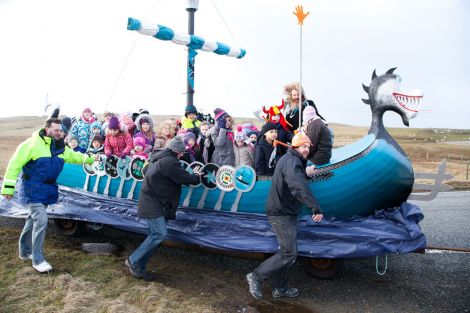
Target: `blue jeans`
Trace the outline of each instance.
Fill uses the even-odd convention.
[[[297,256],[297,244],[296,240],[297,236],[297,216],[286,215],[282,216],[268,216],[269,221],[277,238],[278,243],[280,248],[278,252],[263,262],[253,271],[254,277],[260,281],[263,281],[269,278],[272,280],[273,288],[280,289],[288,288],[288,281],[287,276],[289,268],[295,263]]]
[[[43,247],[48,220],[46,209],[47,206],[41,203],[30,203],[26,205],[30,208],[30,213],[27,218],[22,232],[19,239],[19,253],[21,257],[27,257],[28,255],[32,255],[32,261],[33,265],[37,265],[45,261],[43,251]]]
[[[129,258],[131,265],[140,268],[141,272],[146,272],[146,266],[151,256],[153,255],[154,251],[167,236],[167,230],[166,221],[164,217],[159,217],[157,218],[144,219],[148,226],[147,237],[141,244],[132,254]]]

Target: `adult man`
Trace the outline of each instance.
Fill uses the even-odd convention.
[[[277,253],[262,263],[251,273],[246,276],[249,286],[249,290],[252,296],[257,299],[262,298],[261,285],[264,280],[271,277],[273,284],[272,296],[276,298],[285,297],[296,297],[300,294],[297,288],[288,288],[287,274],[289,269],[295,262],[297,255],[297,245],[296,241],[297,231],[297,216],[304,204],[313,211],[312,219],[319,223],[323,218],[317,201],[308,187],[305,170],[306,170],[307,157],[311,143],[304,133],[300,132],[292,138],[292,147],[278,162],[272,179],[272,183],[266,206],[267,216],[279,243],[280,249]]]
[[[154,251],[166,237],[167,233],[166,221],[165,218],[174,219],[179,200],[181,193],[181,185],[197,184],[199,181],[200,169],[194,170],[194,174],[191,174],[182,168],[178,160],[182,157],[185,151],[185,146],[181,138],[178,136],[169,141],[165,149],[160,151],[155,151],[151,156],[149,160],[150,164],[145,175],[139,197],[137,215],[145,220],[149,228],[147,237],[125,262],[134,278],[141,278],[146,281],[151,281],[155,279],[154,275],[146,270],[146,266]]]
[[[332,134],[330,130],[325,123],[316,113],[315,108],[309,106],[304,109],[303,114],[303,123],[305,131],[312,144],[308,157],[308,159],[316,165],[323,165],[329,163],[332,153]]]
[[[56,203],[58,198],[58,188],[56,180],[63,168],[64,163],[85,163],[92,164],[95,159],[84,154],[73,151],[64,144],[61,119],[55,118],[49,118],[46,122],[44,128],[34,133],[31,137],[20,144],[8,164],[3,183],[1,193],[7,200],[11,200],[16,184],[17,176],[22,172],[21,184],[19,190],[19,199],[27,205],[30,211],[19,240],[19,258],[23,260],[32,260],[32,265],[38,272],[48,272],[53,268],[45,259],[43,253],[43,246],[48,219],[46,209],[48,205]]]

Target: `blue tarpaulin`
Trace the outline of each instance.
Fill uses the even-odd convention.
[[[368,217],[356,217],[345,219],[326,218],[320,223],[313,222],[310,216],[300,217],[298,223],[298,251],[301,256],[328,258],[342,258],[374,256],[387,254],[412,252],[426,247],[426,239],[418,224],[424,218],[418,206],[404,202],[400,207],[379,211]],[[276,238],[265,215],[223,212],[206,209],[179,208],[175,220],[168,221],[168,239],[188,244],[228,251],[275,253],[278,249]],[[47,208],[49,217],[54,218],[71,219],[110,225],[133,232],[145,234],[147,230],[145,222],[136,216],[137,202],[132,200],[110,197],[76,189],[60,186],[58,203]],[[27,207],[20,203],[16,196],[10,201],[0,199],[0,215],[25,219],[29,214]]]

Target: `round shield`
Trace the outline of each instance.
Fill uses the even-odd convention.
[[[83,163],[82,167],[86,174],[92,176],[96,175],[96,174],[93,168],[93,164],[89,164]],[[93,154],[88,153],[89,156],[93,156]]]
[[[234,175],[234,179],[235,189],[238,191],[242,192],[246,192],[251,191],[251,190],[254,186],[256,182],[256,174],[255,170],[251,167],[246,165],[241,165],[235,169]]]
[[[195,173],[194,172],[193,170],[197,168],[202,169],[204,166],[204,164],[200,162],[196,161],[192,163],[185,169],[191,174]],[[198,180],[200,181],[196,184],[191,184],[191,186],[197,187],[201,185],[201,180]]]
[[[219,168],[219,166],[213,163],[207,163],[202,169],[201,182],[204,187],[208,189],[213,189],[217,188],[216,179],[216,174]]]
[[[137,157],[133,159],[130,164],[130,173],[133,178],[139,181],[143,180],[144,175],[143,173],[143,169],[146,162],[147,161],[143,158]]]
[[[92,166],[94,171],[98,176],[102,176],[106,175],[105,165],[106,163],[106,159],[107,159],[105,155],[100,155],[100,161],[98,161],[94,162]]]
[[[119,159],[117,163],[117,170],[118,176],[126,180],[131,178],[129,167],[132,160],[132,158],[128,156],[125,157],[127,158],[119,158]]]
[[[118,177],[117,166],[117,164],[119,159],[117,156],[113,155],[112,155],[106,159],[105,168],[106,174],[111,177],[114,178]]]
[[[233,177],[235,170],[232,166],[226,165],[222,165],[219,169],[216,174],[216,181],[217,187],[223,191],[229,192],[233,190],[235,187],[234,181]]]

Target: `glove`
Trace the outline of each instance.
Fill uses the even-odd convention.
[[[222,117],[223,118],[220,118],[217,122],[219,129],[226,129],[226,119]]]
[[[127,155],[126,153],[122,153],[120,156],[121,159],[126,159]]]

